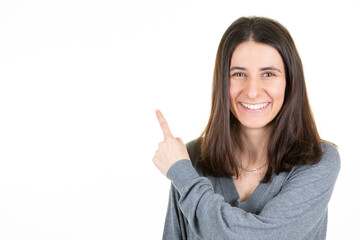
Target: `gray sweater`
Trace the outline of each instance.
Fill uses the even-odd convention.
[[[177,162],[169,169],[167,176],[172,182],[168,207],[163,235],[163,239],[168,240],[186,239],[193,240],[203,239],[208,240],[237,239],[258,240],[265,239],[269,240],[296,239],[317,240],[326,238],[328,205],[340,168],[340,159],[337,149],[331,144],[322,142],[323,156],[320,162],[316,165],[296,166],[289,172],[284,172],[277,175],[273,173],[272,178],[267,184],[260,183],[250,197],[244,202],[239,202],[239,197],[232,179],[221,177],[217,178],[203,175],[200,170],[193,166],[198,157],[194,150],[194,140],[187,145],[191,161],[184,159]]]

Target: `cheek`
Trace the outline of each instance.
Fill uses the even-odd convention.
[[[234,114],[234,110],[236,107],[236,98],[239,94],[239,91],[235,84],[230,84],[229,89],[230,111],[235,115],[237,114]]]
[[[270,90],[272,98],[276,101],[277,105],[279,105],[279,107],[281,107],[283,103],[285,95],[285,90],[286,84],[284,83],[280,83],[275,86],[273,86]]]
[[[229,94],[231,101],[234,101],[235,99],[238,95],[240,91],[238,87],[234,84],[230,84],[229,89]]]

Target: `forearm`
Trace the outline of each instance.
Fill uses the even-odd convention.
[[[234,207],[224,201],[222,195],[215,193],[210,182],[207,178],[199,176],[189,161],[180,161],[171,167],[167,176],[173,183],[180,195],[178,205],[189,223],[190,228],[199,236],[205,239],[301,239],[311,230],[312,226],[318,219],[322,217],[327,205],[326,201],[330,197],[332,189],[325,192],[318,198],[310,199],[313,205],[309,204],[305,196],[301,199],[296,199],[298,204],[291,202],[294,198],[287,198],[295,193],[286,193],[270,202],[268,207],[265,208],[264,214],[257,215],[246,212],[240,208]],[[302,189],[295,189],[296,195],[301,194]],[[288,200],[291,203],[288,207],[282,203]]]

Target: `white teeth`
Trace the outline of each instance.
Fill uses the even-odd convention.
[[[261,109],[267,106],[268,104],[269,103],[257,104],[254,105],[245,103],[242,102],[241,104],[247,108],[249,109],[256,110]]]

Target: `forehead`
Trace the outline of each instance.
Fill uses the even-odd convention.
[[[283,69],[284,67],[283,61],[280,54],[276,49],[269,45],[261,43],[257,43],[253,41],[248,41],[238,45],[235,49],[232,55],[231,60],[231,66],[239,66],[249,68],[261,68],[267,66],[275,66]]]

